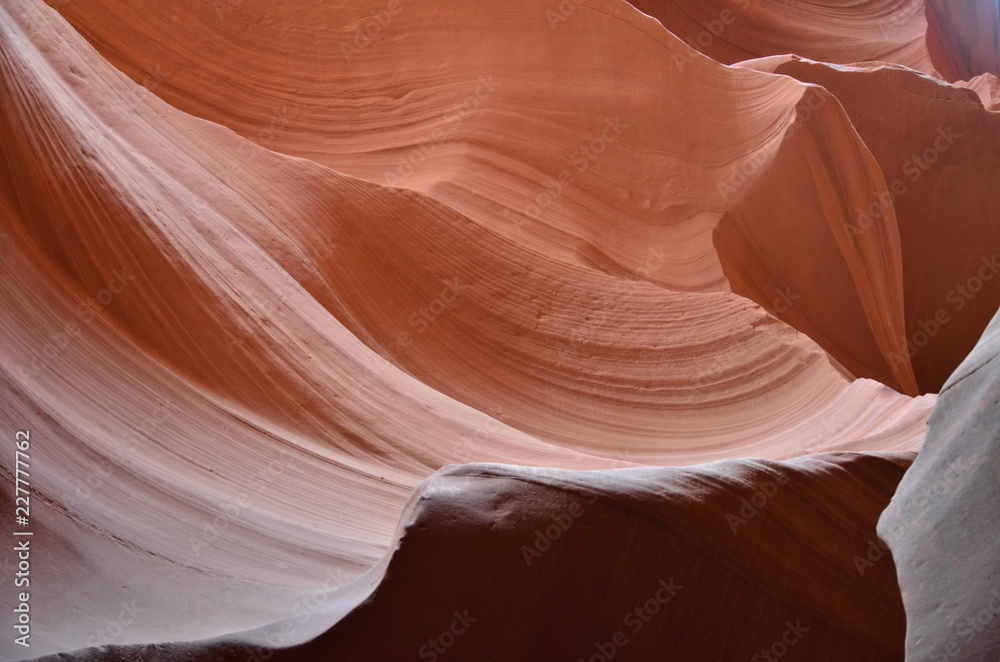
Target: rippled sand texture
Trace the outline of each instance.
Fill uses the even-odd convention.
[[[997,25],[984,2],[636,2],[589,0],[285,2],[173,0],[147,4],[112,0],[0,0],[0,369],[3,433],[31,432],[32,648],[0,639],[0,658],[16,660],[66,652],[81,660],[428,659],[445,640],[449,660],[585,658],[659,659],[666,646],[686,660],[744,659],[780,643],[790,660],[902,660],[912,580],[897,575],[874,526],[921,445],[937,392],[976,344],[1000,303],[1000,231]],[[624,615],[651,598],[660,615],[633,632]],[[13,613],[15,553],[7,551],[2,605]],[[0,455],[5,493],[14,494],[12,449]],[[7,531],[15,528],[13,503],[0,514]]]

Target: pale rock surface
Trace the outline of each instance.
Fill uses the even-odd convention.
[[[997,505],[1000,499],[1000,315],[996,316],[977,345],[944,386],[929,423],[927,443],[877,524],[880,535],[889,545],[899,567],[899,581],[907,616],[906,661],[929,662],[943,659],[976,662],[992,662],[1000,657],[1000,539],[997,535]]]

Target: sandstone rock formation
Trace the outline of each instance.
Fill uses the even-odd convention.
[[[907,615],[906,660],[987,660],[995,658],[1000,648],[996,621],[1000,610],[1000,583],[997,576],[1000,548],[995,528],[998,497],[998,449],[1000,420],[1000,315],[989,326],[979,343],[946,383],[928,426],[927,444],[879,522],[879,531],[900,567],[900,585]]]
[[[655,659],[665,651],[679,659],[749,659],[763,650],[792,659],[902,660],[904,617],[892,561],[881,551],[873,534],[874,524],[913,455],[829,453],[779,463],[763,461],[725,461],[688,469],[642,468],[587,472],[473,464],[441,470],[419,487],[405,512],[388,564],[373,571],[364,583],[376,586],[367,599],[330,630],[305,645],[276,651],[270,660],[336,660],[459,659]],[[311,616],[305,609],[298,616],[242,636],[246,639],[160,647],[158,654],[170,660],[238,660],[269,655],[269,643],[301,636],[324,612]],[[139,646],[114,648],[91,656],[96,660],[128,659],[144,651]],[[882,556],[867,566],[871,547]]]
[[[885,176],[886,190],[856,209],[846,228],[851,237],[861,236],[884,222],[885,209],[894,209],[899,227],[904,282],[914,286],[904,288],[906,343],[891,354],[890,363],[899,363],[909,355],[921,391],[938,391],[958,363],[968,354],[1000,304],[1000,288],[989,286],[1000,270],[997,254],[1000,250],[998,194],[980,192],[1000,190],[1000,115],[985,109],[981,100],[966,89],[947,85],[907,69],[881,63],[837,67],[788,56],[745,62],[741,66],[788,75],[805,82],[821,85],[837,97]],[[983,80],[979,89],[989,89]]]
[[[7,613],[31,603],[31,648],[0,640],[2,659],[400,659],[446,647],[452,660],[583,658],[654,659],[668,641],[683,659],[745,659],[779,644],[789,659],[888,660],[919,648],[905,618],[936,619],[910,602],[921,575],[897,576],[874,525],[922,442],[939,387],[968,354],[1000,304],[997,137],[995,32],[950,5],[918,2],[793,3],[512,0],[504,3],[239,1],[1,0],[0,5],[1,419],[12,449],[0,456],[5,494],[20,486],[15,441],[30,455],[31,525],[19,521],[13,500],[0,516],[6,532],[32,529],[30,601],[12,589],[19,553],[8,545],[0,603]],[[624,614],[651,599],[662,616],[633,632]],[[949,390],[958,426],[972,419],[971,397]],[[945,445],[916,479],[932,480],[953,445]],[[983,568],[966,569],[961,585],[981,587]]]

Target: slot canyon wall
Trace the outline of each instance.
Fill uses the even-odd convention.
[[[160,661],[632,660],[995,661],[1000,655],[999,441],[1000,432],[1000,11],[995,0],[506,0],[492,4],[458,0],[162,0],[0,0],[0,373],[3,660]]]

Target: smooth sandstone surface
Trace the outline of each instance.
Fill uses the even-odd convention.
[[[745,659],[781,642],[789,659],[900,659],[921,635],[905,629],[919,575],[897,577],[873,526],[922,441],[938,387],[968,353],[1000,302],[988,259],[997,246],[994,81],[986,26],[964,43],[960,15],[916,2],[833,3],[798,17],[778,3],[698,3],[692,14],[612,0],[507,3],[161,2],[3,0],[0,4],[0,313],[4,432],[31,429],[34,624],[30,651],[0,639],[2,659],[326,659],[397,660],[456,637],[450,660],[603,655],[612,641],[621,659],[654,659],[669,641],[688,659]],[[622,614],[651,595],[672,566],[686,574],[671,617],[632,633]],[[529,567],[517,542],[556,522],[582,493],[600,497],[540,559]],[[957,134],[903,194],[892,189],[913,156]],[[795,476],[739,527],[729,517],[784,472]],[[708,47],[689,31],[729,7],[735,17]],[[13,451],[0,457],[5,494],[14,492]],[[981,281],[959,311],[949,298],[972,277]],[[19,599],[6,585],[0,604],[10,614]],[[18,560],[8,549],[2,574],[7,585]],[[857,211],[888,200],[871,224]],[[12,506],[0,514],[5,530],[16,529]],[[614,644],[617,622],[630,644]]]
[[[543,297],[529,298],[503,317],[526,315],[529,326],[515,336],[559,321],[573,328],[610,325],[635,315],[623,301],[648,290],[622,280],[648,281],[674,292],[717,292],[731,289],[711,235],[723,213],[736,207],[751,181],[771,172],[787,187],[801,192],[768,211],[829,251],[815,251],[814,264],[785,264],[791,279],[753,298],[767,309],[781,295],[797,304],[788,321],[815,339],[854,375],[874,378],[912,396],[918,391],[908,362],[888,364],[902,326],[896,229],[891,221],[849,246],[840,235],[843,221],[828,200],[847,191],[847,210],[881,194],[877,170],[841,111],[823,103],[825,94],[787,80],[738,72],[701,57],[650,18],[619,2],[595,2],[554,9],[540,0],[523,0],[502,6],[449,5],[446,13],[429,4],[416,6],[302,4],[271,18],[286,29],[238,18],[271,12],[247,1],[220,16],[203,2],[142,9],[116,4],[68,4],[61,10],[111,61],[178,108],[222,124],[274,150],[308,158],[369,181],[421,191],[466,215],[471,222],[559,263],[607,273],[622,284],[601,286],[604,296],[559,294],[560,301],[573,301],[572,311],[561,310]],[[434,367],[414,374],[479,409],[502,405],[493,393],[459,395],[456,381],[469,391],[467,370],[451,377],[435,356]],[[758,252],[769,262],[788,250],[768,220]],[[236,40],[247,50],[236,59],[227,51],[205,50],[202,44]],[[191,28],[176,37],[168,27],[181,9]],[[471,39],[468,25],[490,25],[491,40]],[[297,30],[309,30],[310,38],[294,50],[283,48]],[[818,310],[816,286],[841,293]],[[800,119],[812,93],[821,97],[808,122]],[[776,165],[785,137],[797,153]],[[378,340],[384,356],[398,340],[398,332]],[[437,45],[431,54],[413,53],[415,41]],[[401,357],[415,362],[423,349],[417,345]],[[274,67],[253,66],[252,62],[273,60],[280,53]],[[820,285],[805,267],[825,273]],[[648,60],[662,63],[657,67],[637,67]],[[834,168],[842,158],[852,166]]]
[[[783,462],[736,460],[680,469],[646,468],[585,472],[478,464],[446,468],[433,475],[417,490],[404,515],[389,563],[365,580],[379,584],[369,598],[334,627],[306,645],[275,651],[272,660],[336,660],[461,659],[465,660],[613,658],[627,660],[654,660],[665,652],[682,659],[747,659],[771,649],[794,660],[901,660],[904,619],[891,558],[877,545],[873,524],[912,458],[912,453],[825,453]],[[304,614],[245,636],[252,642],[225,640],[205,644],[159,646],[156,653],[162,661],[243,660],[267,653],[267,643],[297,636],[325,613]],[[143,651],[143,647],[116,647],[79,656],[89,660],[124,660]]]
[[[836,64],[847,64],[869,60],[899,64],[932,75],[937,75],[942,63],[932,57],[927,10],[924,0],[830,0],[823,2],[800,2],[796,0],[708,0],[696,2],[681,0],[633,0],[632,4],[644,12],[657,18],[669,30],[685,41],[691,48],[727,64],[763,57],[793,53],[808,58]],[[978,0],[937,3],[943,6],[970,5]],[[953,68],[943,52],[942,58],[950,73]]]
[[[834,66],[789,55],[740,63],[744,66],[786,75],[824,87],[836,96],[884,173],[888,192],[856,209],[847,225],[849,236],[858,237],[884,222],[885,209],[894,208],[899,232],[905,283],[914,284],[904,289],[906,344],[891,354],[890,362],[900,363],[909,355],[921,391],[938,392],[954,369],[971,350],[1000,305],[1000,288],[991,285],[1000,269],[1000,157],[1000,114],[987,110],[977,95],[897,66],[881,63]],[[977,86],[990,85],[984,74]]]

